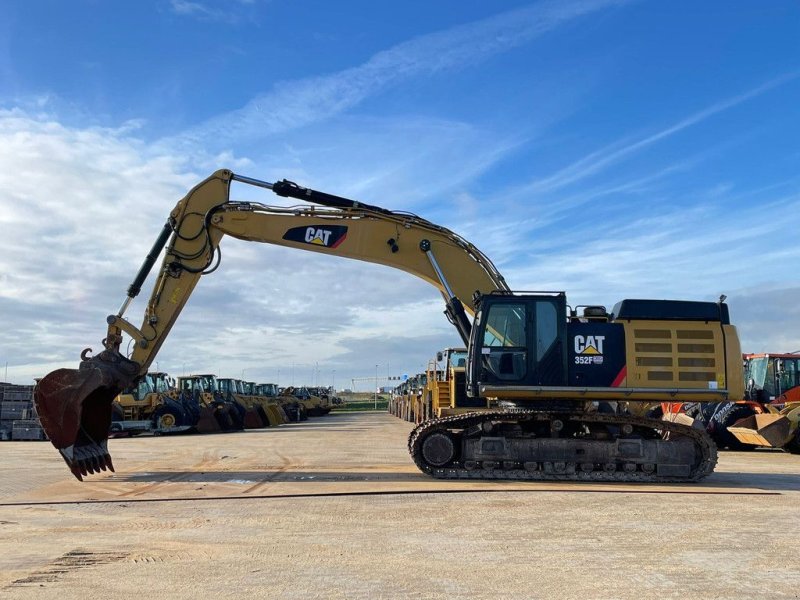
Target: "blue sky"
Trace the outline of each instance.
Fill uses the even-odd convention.
[[[100,347],[106,314],[114,311],[170,209],[191,185],[222,166],[262,179],[290,178],[308,186],[399,210],[411,210],[464,235],[493,259],[513,289],[565,289],[572,304],[613,304],[626,296],[710,300],[726,293],[746,351],[800,351],[797,230],[800,196],[800,6],[795,1],[702,3],[593,0],[553,2],[324,2],[169,0],[131,3],[6,1],[0,34],[0,369],[8,361],[8,379],[22,383],[57,366],[74,366],[83,346]],[[207,371],[285,384],[309,382],[348,384],[356,377],[417,372],[438,348],[459,342],[443,315],[439,295],[425,284],[385,268],[230,241],[221,270],[202,282],[159,356],[159,368],[172,372]],[[244,188],[237,198],[277,202]],[[127,314],[137,322],[143,303]]]

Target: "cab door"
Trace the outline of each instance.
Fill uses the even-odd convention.
[[[566,385],[566,364],[565,349],[566,327],[566,305],[564,295],[544,296],[487,296],[482,299],[481,308],[473,329],[470,373],[473,377],[473,381],[489,385],[526,386],[551,386]]]

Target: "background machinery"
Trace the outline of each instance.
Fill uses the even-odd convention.
[[[124,390],[113,400],[110,432],[116,435],[141,433],[146,431],[173,432],[190,429],[191,424],[186,422],[184,409],[176,398],[174,381],[168,374],[161,372],[148,372],[133,385]]]
[[[182,376],[177,378],[177,387],[179,400],[193,426],[198,433],[208,433],[222,431],[242,430],[244,426],[245,407],[237,403],[235,399],[228,398],[221,392],[215,374],[199,374],[198,375]]]
[[[792,453],[800,454],[800,353],[773,353],[745,354],[744,359],[747,402],[752,408],[752,413],[742,416],[728,427],[729,435],[734,436],[743,447],[752,447],[761,446],[782,448]]]
[[[273,418],[287,422],[293,421],[296,422],[309,419],[304,405],[296,397],[283,395],[277,384],[271,383],[256,384],[256,392],[261,398],[266,399],[268,406],[268,412]]]
[[[608,314],[603,306],[569,307],[564,292],[513,293],[490,260],[473,245],[451,231],[419,217],[304,188],[286,180],[270,184],[221,169],[195,187],[175,206],[117,313],[108,317],[103,351],[93,356],[84,350],[79,370],[59,369],[41,379],[34,394],[43,427],[76,478],[111,467],[106,438],[111,415],[111,399],[146,372],[200,278],[216,267],[220,241],[224,235],[382,264],[412,273],[438,288],[445,301],[445,313],[468,348],[465,389],[468,396],[488,401],[498,409],[429,419],[412,430],[408,445],[413,460],[422,472],[441,478],[553,479],[656,482],[695,481],[713,472],[717,450],[707,433],[685,425],[648,419],[623,412],[626,404],[648,402],[722,402],[743,397],[739,340],[724,303],[659,300],[623,300]],[[230,186],[233,181],[260,187],[310,203],[290,208],[230,200]],[[126,311],[163,248],[167,248],[140,326],[125,319]],[[119,353],[125,334],[134,342],[130,357]]]
[[[429,407],[428,418],[437,418],[445,416],[467,413],[489,408],[486,398],[468,396],[466,392],[466,368],[468,353],[466,348],[446,348],[442,351],[436,353],[436,357],[428,363],[424,393]]]
[[[396,416],[409,422],[420,423],[429,418],[426,412],[426,405],[424,401],[424,389],[426,385],[426,373],[420,373],[409,377],[394,390],[390,402],[390,412]]]
[[[269,417],[261,401],[252,389],[245,390],[245,386],[243,381],[232,378],[219,378],[217,381],[220,393],[229,403],[237,405],[244,408],[244,412],[240,410],[244,429],[255,429],[265,427],[270,424]]]
[[[279,397],[288,403],[295,401],[304,407],[304,412],[309,416],[322,416],[330,412],[331,406],[328,396],[322,397],[312,393],[310,389],[304,386],[295,387],[291,386],[284,389]]]
[[[748,398],[762,404],[770,403],[784,405],[790,403],[800,402],[800,353],[771,353],[749,354],[744,355],[746,385]]]

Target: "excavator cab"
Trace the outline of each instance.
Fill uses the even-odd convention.
[[[481,396],[479,386],[486,385],[497,387],[545,385],[552,386],[563,386],[567,384],[566,345],[566,299],[564,293],[548,294],[516,294],[502,293],[482,296],[471,334],[468,362],[468,394],[473,397]]]

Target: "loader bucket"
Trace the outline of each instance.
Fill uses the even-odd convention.
[[[91,358],[84,358],[78,369],[59,369],[48,374],[38,382],[34,391],[34,403],[43,429],[51,442],[59,451],[73,475],[81,481],[84,475],[114,468],[106,445],[112,417],[112,401],[123,389],[131,384],[138,375],[139,365],[108,349]]]
[[[255,408],[250,408],[246,410],[244,418],[243,425],[245,429],[256,429],[265,427],[268,423],[263,420],[260,412]]]
[[[786,416],[775,414],[765,413],[763,414],[756,414],[737,421],[734,426],[728,427],[728,431],[735,436],[737,440],[745,444],[781,448],[791,439],[790,422]]]
[[[202,406],[200,410],[200,415],[196,424],[196,431],[199,433],[214,433],[224,430],[221,425],[217,416],[217,412],[214,408],[207,406]]]

